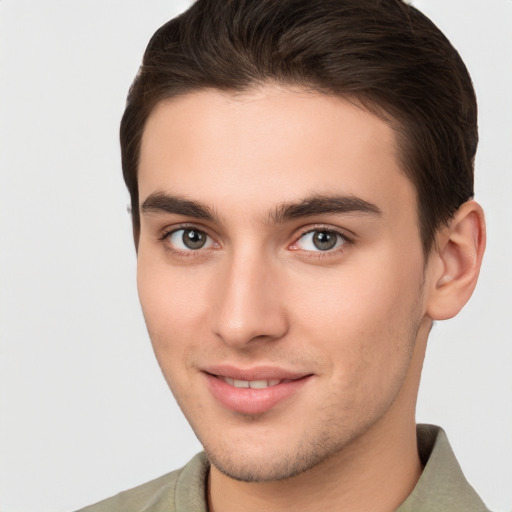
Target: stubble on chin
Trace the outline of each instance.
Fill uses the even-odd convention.
[[[332,410],[324,416],[323,424],[309,425],[304,430],[299,440],[293,441],[291,436],[284,440],[278,449],[265,446],[264,440],[257,446],[243,447],[244,442],[239,442],[225,438],[219,443],[214,440],[211,446],[208,442],[203,443],[205,452],[211,464],[221,473],[232,479],[243,482],[272,482],[286,480],[299,475],[313,468],[343,450],[356,436],[349,430],[343,428],[340,421],[344,416],[348,417],[349,412],[331,406]],[[245,416],[244,421],[249,429],[264,418]]]

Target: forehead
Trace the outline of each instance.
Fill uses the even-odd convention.
[[[356,104],[338,97],[274,86],[264,86],[235,95],[214,90],[194,92],[159,104],[148,119],[142,139],[139,172],[139,189],[141,202],[154,191],[186,196],[218,206],[238,201],[240,207],[245,210],[255,202],[260,206],[295,200],[313,194],[335,194],[353,195],[372,202],[381,201],[391,207],[398,194],[410,203],[406,206],[415,208],[412,185],[399,168],[395,133],[387,123]]]

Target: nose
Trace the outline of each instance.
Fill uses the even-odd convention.
[[[280,300],[282,296],[278,269],[272,262],[260,255],[239,254],[224,262],[222,268],[217,275],[213,299],[213,309],[212,328],[216,336],[220,337],[226,344],[239,349],[247,348],[257,341],[277,340],[285,335],[288,329],[288,324],[285,306]]]

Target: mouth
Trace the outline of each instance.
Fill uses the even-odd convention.
[[[203,372],[206,377],[210,393],[218,404],[231,411],[247,415],[261,414],[275,408],[279,404],[289,403],[293,398],[297,398],[301,389],[312,379],[313,375],[309,374],[292,372],[281,369],[268,367],[261,367],[248,370],[243,370],[224,366],[211,368]]]

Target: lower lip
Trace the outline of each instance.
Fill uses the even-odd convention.
[[[242,414],[253,415],[261,414],[268,411],[281,402],[291,397],[298,392],[299,389],[306,384],[311,377],[310,375],[297,379],[280,383],[280,384],[262,389],[242,388],[237,388],[230,385],[220,378],[210,374],[206,374],[210,391],[216,399],[220,403],[229,410]]]

